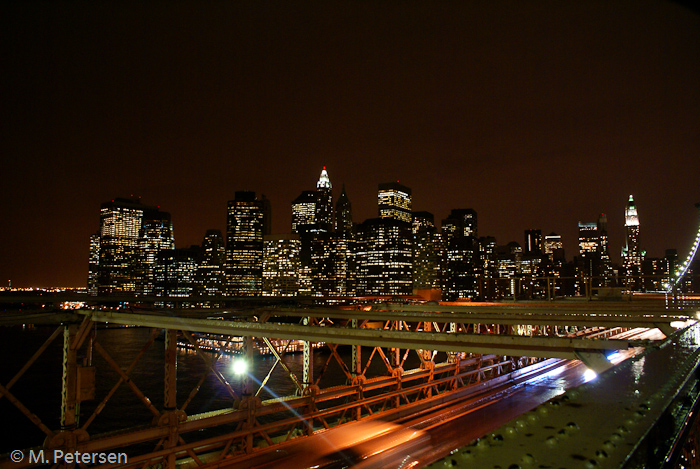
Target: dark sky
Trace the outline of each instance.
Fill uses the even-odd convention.
[[[563,235],[568,260],[576,253],[577,221],[595,221],[600,212],[608,213],[611,253],[617,261],[623,241],[623,212],[629,194],[634,194],[641,216],[641,246],[652,256],[663,256],[664,249],[677,248],[685,257],[697,229],[700,188],[700,15],[669,1],[379,1],[293,1],[39,2],[24,0],[0,5],[0,150],[2,165],[0,224],[0,285],[11,279],[13,286],[85,286],[89,235],[98,229],[100,203],[132,193],[172,214],[177,247],[200,243],[207,228],[225,229],[225,206],[237,190],[252,190],[271,198],[274,233],[290,232],[290,202],[303,190],[313,189],[322,167],[326,165],[337,197],[344,182],[358,222],[376,215],[377,183],[399,180],[413,189],[414,210],[429,210],[440,220],[453,208],[474,208],[479,214],[479,235],[496,236],[499,244],[523,240],[523,230],[533,227]]]

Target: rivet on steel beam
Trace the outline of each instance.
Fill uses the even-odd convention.
[[[606,451],[602,450],[596,450],[596,456],[600,459],[604,459],[608,457],[608,455]]]
[[[528,453],[528,454],[523,455],[521,459],[521,462],[526,465],[531,465],[536,463],[536,459],[533,455]]]
[[[474,459],[474,455],[472,454],[470,450],[465,450],[458,455],[464,460],[470,461]]]
[[[518,431],[518,429],[514,426],[507,426],[505,429],[506,436],[510,437],[514,437],[517,435]]]
[[[599,465],[597,461],[591,459],[586,462],[585,467],[589,469],[593,469],[599,467]]]
[[[538,416],[534,413],[529,413],[531,414],[528,414],[527,418],[529,421],[534,423],[535,422],[538,420]]]
[[[486,451],[489,447],[490,446],[488,441],[485,439],[481,439],[477,442],[476,446],[477,448],[478,449],[482,451]]]
[[[552,447],[556,446],[557,442],[557,438],[554,436],[550,436],[545,440],[545,444],[548,446]]]
[[[611,451],[615,449],[616,448],[616,444],[610,440],[606,440],[603,444],[603,448],[604,448],[609,451]]]

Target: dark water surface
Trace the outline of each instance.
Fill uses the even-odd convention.
[[[51,345],[9,391],[52,430],[58,430],[60,418],[63,337],[62,332]],[[0,327],[0,382],[5,386],[56,328],[50,327]],[[152,422],[153,415],[127,385],[122,383],[104,408],[86,430],[91,435]],[[9,429],[0,440],[0,454],[16,449],[40,445],[44,439],[44,434],[4,396],[0,401],[0,417],[4,429]],[[158,410],[162,410],[164,373],[163,369],[164,343],[160,337],[149,348],[130,374],[130,378],[151,401]],[[151,330],[146,328],[98,329],[97,340],[124,371],[128,367],[148,341]],[[231,407],[233,402],[230,395],[213,374],[209,373],[199,391],[186,410],[187,415]],[[190,393],[207,369],[202,359],[192,350],[178,349],[178,408],[183,405]],[[84,423],[120,377],[95,350],[92,363],[96,366],[96,400],[80,403],[80,426]],[[259,397],[264,400],[277,396],[294,395],[296,387],[279,363]],[[216,364],[217,368],[227,379],[239,396],[242,390],[242,379],[231,371],[231,365],[235,357],[223,355]],[[275,357],[256,356],[249,372],[260,383],[275,362]],[[334,359],[321,382],[322,387],[344,384],[346,379]],[[303,366],[303,355],[298,353],[286,357],[287,364],[301,382]],[[320,349],[314,353],[314,373],[319,374],[330,353],[327,349]],[[379,356],[374,356],[369,375],[385,374],[386,370]],[[349,367],[350,349],[341,349],[341,355]],[[370,352],[368,348],[363,350],[363,355]]]

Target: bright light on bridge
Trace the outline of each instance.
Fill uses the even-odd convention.
[[[232,369],[235,375],[242,375],[247,373],[248,369],[248,364],[245,359],[239,358],[233,361],[232,365]]]

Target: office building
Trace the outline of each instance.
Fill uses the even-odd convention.
[[[317,212],[317,195],[316,191],[303,191],[292,203],[292,234],[298,234],[304,231],[308,231],[316,229]]]
[[[263,277],[262,292],[263,296],[290,297],[299,295],[300,286],[300,242],[299,235],[264,235]]]
[[[224,239],[220,230],[212,229],[206,231],[201,248],[202,255],[197,270],[195,291],[198,296],[221,296],[225,294],[226,290],[225,272],[226,256]]]
[[[420,212],[413,212],[412,216],[413,246],[413,288],[417,290],[422,290],[436,288],[438,269],[438,260],[434,239],[436,231],[433,213],[422,211]]]
[[[565,257],[564,253],[563,242],[561,236],[553,232],[544,237],[543,247],[543,251],[549,258],[550,262],[558,261],[560,263],[564,261]]]
[[[341,193],[336,203],[335,222],[335,231],[344,237],[348,237],[353,234],[354,228],[352,214],[352,207],[346,192],[344,183],[343,185]]]
[[[398,182],[383,183],[378,185],[378,214],[380,218],[391,218],[411,224],[412,198],[411,189],[401,184]]]
[[[316,196],[317,200],[316,207],[316,223],[320,231],[330,232],[333,231],[334,224],[333,220],[334,216],[334,210],[332,196],[332,185],[325,166],[324,166],[316,186]]]
[[[358,226],[358,240],[356,260],[357,264],[357,294],[364,296],[380,295],[385,296],[403,296],[412,294],[412,231],[410,223],[392,217],[368,219]]]
[[[118,198],[100,205],[100,228],[97,239],[91,239],[91,264],[89,268],[92,278],[91,291],[103,295],[133,295],[146,294],[152,291],[153,281],[152,270],[155,256],[160,250],[174,248],[174,242],[170,215],[154,207],[143,205],[139,198]],[[95,264],[94,256],[98,259]]]
[[[644,252],[640,250],[639,238],[640,230],[640,224],[638,210],[632,195],[630,195],[625,210],[625,245],[622,249],[622,266],[625,272],[625,283],[628,288],[635,291],[641,287],[641,280],[639,277],[641,274],[641,268],[644,256]]]
[[[227,294],[233,296],[258,296],[262,295],[264,235],[269,233],[269,225],[265,224],[269,217],[269,202],[265,199],[257,199],[254,192],[246,191],[235,192],[235,199],[228,202],[227,211],[226,268],[226,284]]]
[[[161,212],[151,212],[150,216],[143,217],[141,233],[139,240],[139,248],[141,259],[139,264],[138,281],[137,289],[139,294],[146,296],[153,294],[155,282],[155,275],[154,270],[156,262],[156,256],[162,251],[175,249],[174,239],[171,218],[169,213]]]
[[[441,231],[451,238],[458,237],[465,237],[467,236],[478,237],[477,223],[477,214],[475,210],[471,209],[453,209],[448,217],[442,220]]]
[[[542,235],[541,230],[537,229],[529,229],[524,232],[525,238],[524,253],[527,255],[541,255],[543,251],[542,240]]]
[[[157,297],[180,298],[190,298],[194,296],[195,292],[196,283],[195,279],[201,250],[200,246],[195,246],[185,249],[169,249],[159,251],[156,256],[153,268],[155,282],[154,283],[153,292]],[[164,304],[170,306],[183,306],[182,304],[178,305],[166,301]]]

